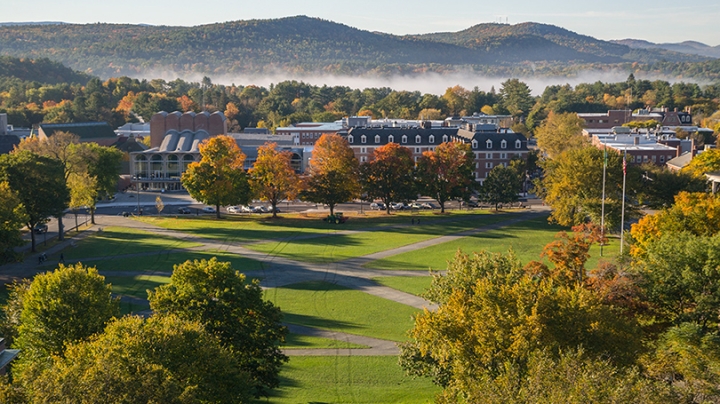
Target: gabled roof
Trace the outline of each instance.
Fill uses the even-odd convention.
[[[667,161],[666,165],[679,169],[681,169],[688,165],[692,159],[693,158],[692,153],[688,152],[685,152],[679,156]]]
[[[45,136],[52,136],[54,133],[62,131],[71,133],[79,136],[81,141],[85,141],[100,138],[115,138],[117,136],[112,127],[106,122],[85,122],[81,123],[46,124],[39,125]]]

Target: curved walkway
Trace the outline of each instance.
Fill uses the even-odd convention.
[[[437,237],[412,244],[359,257],[331,263],[322,264],[297,261],[252,250],[235,243],[224,242],[214,239],[208,239],[119,216],[98,216],[95,220],[99,223],[70,240],[58,244],[47,250],[47,254],[53,256],[74,243],[97,232],[103,226],[129,227],[201,244],[201,246],[183,249],[121,255],[112,257],[118,259],[166,254],[170,251],[195,251],[214,250],[236,254],[261,262],[265,270],[244,272],[249,277],[262,278],[261,284],[265,288],[274,288],[301,282],[318,281],[333,283],[420,309],[436,310],[436,306],[420,297],[378,284],[371,279],[382,276],[427,276],[426,272],[381,270],[362,268],[368,262],[420,249],[514,224],[547,213],[547,209],[539,207],[513,216],[506,220],[453,234]],[[285,349],[287,355],[357,355],[368,356],[397,355],[399,351],[395,342],[295,325],[287,325],[293,333],[323,337],[369,346],[367,349],[336,348],[332,349]],[[32,256],[25,262],[0,267],[0,281],[8,282],[14,278],[28,277],[47,269],[32,262],[36,256]],[[111,271],[103,274],[115,276],[137,276],[138,272]],[[335,234],[353,234],[378,228],[373,227],[368,229],[339,231]],[[123,296],[124,301],[148,302],[144,299]],[[407,223],[391,226],[377,227],[385,230],[391,228],[408,227]],[[108,257],[95,257],[81,260],[87,262],[109,259]],[[170,276],[167,272],[148,272],[147,274]],[[298,236],[302,238],[329,236],[327,234],[313,235]],[[445,221],[435,219],[432,223]]]

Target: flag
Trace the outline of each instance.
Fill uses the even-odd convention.
[[[627,168],[626,151],[623,156],[623,175],[625,176],[627,173]]]

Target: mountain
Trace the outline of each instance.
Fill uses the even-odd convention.
[[[35,81],[46,84],[71,83],[85,84],[91,77],[86,74],[75,71],[57,62],[45,58],[32,60],[24,58],[17,58],[6,56],[0,56],[0,78],[13,78],[25,81]]]
[[[720,58],[720,45],[714,47],[695,41],[686,41],[679,43],[653,43],[645,40],[631,39],[609,41],[614,43],[628,46],[637,49],[664,49],[675,52],[708,57],[713,58]]]
[[[622,64],[624,70],[632,63],[692,63],[708,60],[704,57],[660,49],[634,49],[627,45],[613,43],[574,33],[559,27],[539,23],[507,24],[480,24],[459,32],[402,36],[366,31],[330,21],[302,16],[277,19],[237,21],[189,27],[107,24],[78,24],[0,26],[0,54],[19,57],[50,58],[78,70],[103,77],[126,75],[138,77],[165,72],[180,74],[194,72],[208,75],[289,72],[318,72],[336,74],[411,74],[432,71],[440,73],[470,70],[481,73],[523,75],[537,71],[546,74],[563,74],[574,69],[595,68],[607,69],[609,65]]]

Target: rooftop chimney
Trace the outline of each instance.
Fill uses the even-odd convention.
[[[636,146],[640,144],[640,137],[638,136],[633,136],[633,144]]]

